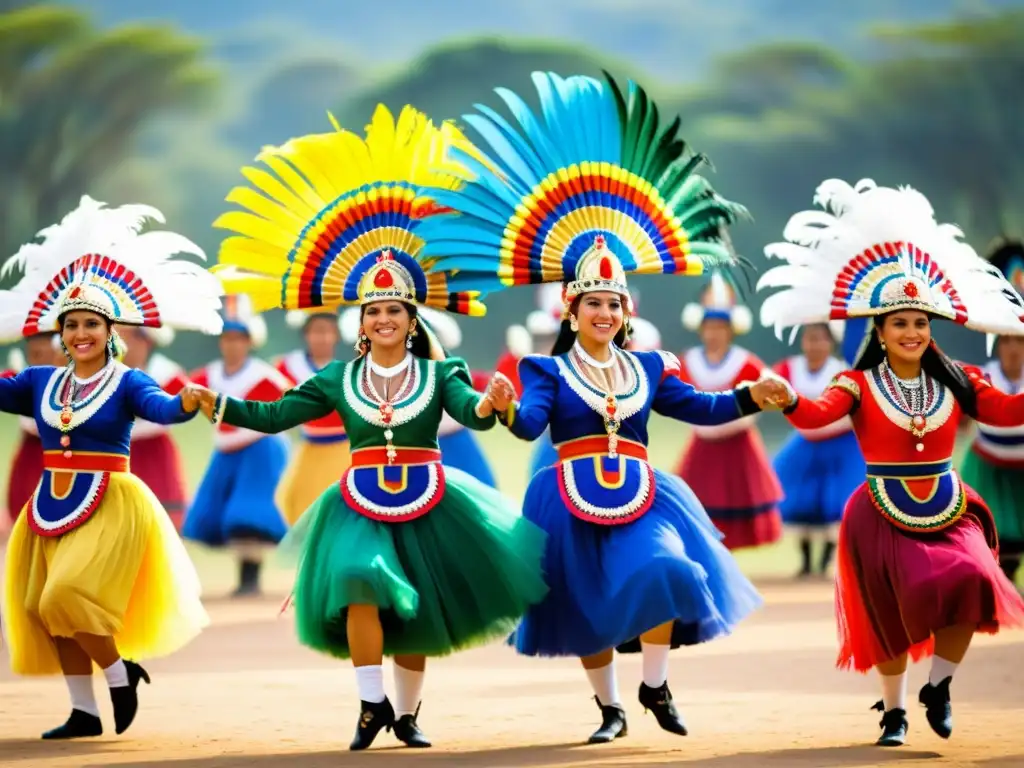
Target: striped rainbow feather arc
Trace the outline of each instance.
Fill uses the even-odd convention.
[[[213,224],[234,233],[222,242],[217,272],[228,291],[247,293],[260,311],[276,308],[292,309],[329,308],[359,303],[359,287],[363,277],[385,252],[390,252],[414,278],[416,302],[439,309],[477,315],[486,311],[476,295],[449,291],[446,270],[433,268],[432,259],[424,255],[422,238],[414,232],[414,221],[437,214],[436,203],[418,191],[428,186],[441,188],[458,183],[455,165],[447,159],[448,147],[460,147],[472,156],[472,147],[452,123],[432,124],[424,114],[407,105],[396,117],[381,104],[375,111],[364,138],[340,127],[331,115],[334,132],[298,137],[279,147],[266,147],[257,158],[265,167],[246,167],[242,172],[250,186],[237,186],[226,199],[242,208],[224,213]]]
[[[425,253],[437,257],[436,268],[457,271],[466,285],[476,280],[491,290],[495,277],[501,286],[573,279],[576,262],[602,233],[627,272],[699,274],[705,266],[729,267],[736,263],[718,233],[746,212],[740,206],[722,199],[696,171],[705,159],[692,153],[678,134],[679,118],[664,126],[657,108],[642,88],[631,82],[624,92],[607,72],[605,83],[583,76],[563,78],[548,72],[533,74],[541,105],[539,118],[520,96],[506,89],[496,89],[514,119],[511,123],[488,106],[476,105],[477,112],[463,117],[490,149],[485,163],[454,148],[450,155],[462,169],[455,174],[462,184],[426,191],[438,204],[455,212],[418,223],[415,230],[426,240]]]

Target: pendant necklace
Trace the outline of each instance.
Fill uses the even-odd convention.
[[[617,418],[618,410],[618,403],[615,394],[605,386],[597,386],[592,376],[586,376],[598,390],[604,390],[604,399],[603,412],[598,413],[603,417],[604,425],[608,439],[608,453],[610,458],[617,458],[618,432],[621,426],[621,421]],[[584,369],[588,367],[600,370],[611,369],[618,361],[613,349],[609,360],[604,362],[598,361],[588,354],[578,342],[572,347],[578,361]]]
[[[367,383],[371,392],[378,401],[378,411],[381,423],[384,427],[384,435],[386,442],[386,455],[389,465],[392,465],[398,453],[393,444],[394,433],[391,426],[394,415],[394,409],[391,396],[391,385],[393,378],[405,372],[411,362],[411,356],[407,355],[397,365],[390,367],[380,366],[369,357],[368,362]],[[383,379],[384,389],[383,400],[370,375],[370,371]]]

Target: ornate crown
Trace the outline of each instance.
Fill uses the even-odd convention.
[[[608,291],[623,295],[628,300],[628,289],[625,272],[620,261],[607,246],[605,236],[597,235],[594,239],[593,245],[581,256],[575,267],[575,279],[567,284],[565,292],[565,301],[567,305],[584,293]]]
[[[416,288],[414,279],[410,271],[397,261],[390,250],[386,250],[376,257],[376,263],[366,271],[358,285],[358,300],[360,304],[390,300],[411,303],[416,302]]]

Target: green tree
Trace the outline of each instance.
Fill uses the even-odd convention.
[[[166,27],[127,25],[107,31],[96,31],[80,13],[59,6],[31,5],[0,13],[0,167],[4,168],[4,183],[0,189],[0,214],[5,222],[0,245],[7,254],[42,227],[61,217],[105,174],[115,170],[134,151],[134,141],[147,120],[162,112],[195,106],[210,90],[214,74],[202,64],[202,44]]]

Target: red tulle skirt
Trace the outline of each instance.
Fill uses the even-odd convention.
[[[778,506],[783,497],[782,489],[767,455],[759,432],[753,428],[720,440],[710,440],[695,435],[682,458],[677,473],[691,488],[704,506],[715,525],[723,534],[725,546],[732,550],[776,542],[782,536],[782,522]]]
[[[852,496],[844,513],[837,549],[836,580],[836,610],[840,648],[836,666],[862,672],[907,652],[913,661],[933,654],[933,632],[957,624],[975,624],[980,632],[994,634],[1004,627],[1024,625],[1024,599],[1001,571],[996,557],[997,539],[991,512],[975,492],[967,487],[968,509],[956,523],[940,532],[925,534],[908,533],[892,524],[874,506],[865,483]]]
[[[34,435],[23,432],[19,446],[13,459],[8,482],[7,497],[7,512],[12,521],[16,519],[37,488],[43,471],[43,450],[40,438]]]
[[[131,442],[131,471],[150,487],[170,517],[176,529],[180,531],[185,509],[187,505],[187,490],[183,465],[177,447],[168,433],[151,436]]]

